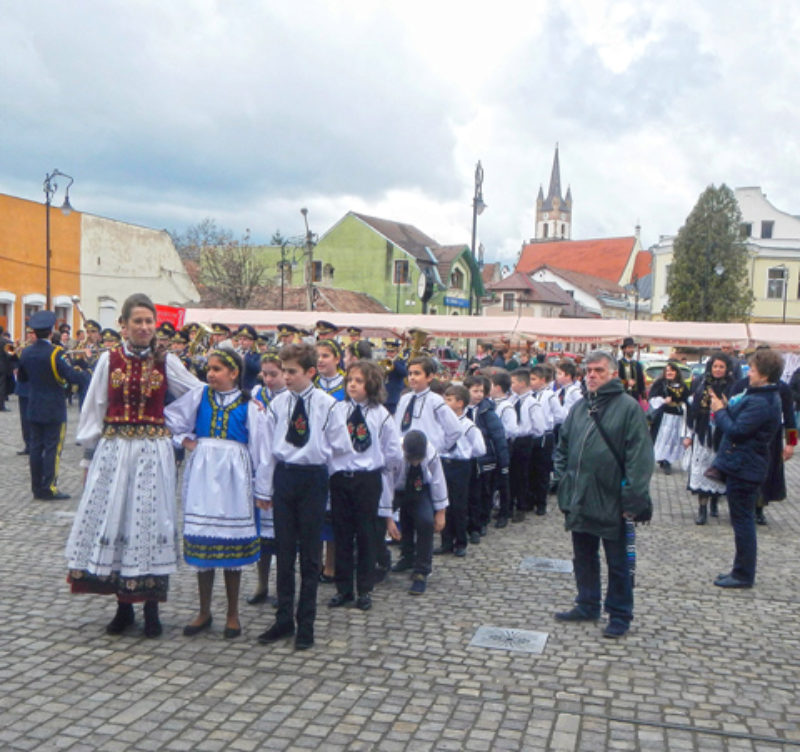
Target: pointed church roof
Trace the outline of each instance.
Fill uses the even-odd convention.
[[[553,207],[553,199],[558,198],[561,206],[565,204],[564,198],[561,193],[560,168],[558,144],[556,144],[554,157],[550,180],[549,190],[542,208],[544,210],[551,210]]]

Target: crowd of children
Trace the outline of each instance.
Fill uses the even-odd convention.
[[[175,446],[190,450],[183,474],[183,559],[198,572],[198,611],[182,630],[189,637],[211,627],[214,570],[223,569],[227,603],[224,637],[233,639],[241,634],[238,606],[242,567],[256,562],[259,583],[247,603],[276,605],[275,620],[257,639],[263,645],[293,636],[296,650],[313,646],[318,586],[326,568],[337,589],[326,605],[370,610],[375,585],[385,577],[391,561],[386,538],[399,541],[401,555],[390,571],[411,573],[409,594],[424,595],[435,554],[461,557],[487,533],[495,497],[499,498],[495,527],[522,520],[528,511],[545,515],[554,437],[578,391],[572,363],[559,364],[557,385],[547,366],[469,375],[462,384],[443,385],[436,380],[436,364],[427,356],[412,358],[407,365],[407,388],[392,414],[386,409],[385,371],[372,360],[368,342],[344,352],[334,339],[292,344],[261,356],[261,383],[245,389],[243,357],[221,346],[207,355],[207,384],[198,381],[168,406],[158,407]],[[108,631],[119,634],[134,622],[130,605],[119,592],[120,608]],[[122,356],[129,359],[151,357],[143,330],[139,349]],[[276,558],[276,597],[271,600],[268,588],[271,556]],[[328,567],[323,567],[323,540],[328,540]],[[295,563],[299,558],[299,591],[296,595]],[[166,598],[166,583],[157,599]],[[120,400],[131,399],[123,388]]]

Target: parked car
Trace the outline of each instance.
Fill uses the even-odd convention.
[[[444,370],[446,370],[451,379],[462,373],[464,369],[464,361],[459,357],[457,352],[451,347],[445,346],[436,348],[434,355]]]

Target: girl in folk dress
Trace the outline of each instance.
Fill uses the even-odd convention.
[[[690,492],[698,496],[699,508],[695,522],[699,525],[706,524],[710,506],[711,517],[718,517],[718,497],[725,493],[725,483],[706,476],[705,472],[713,465],[723,435],[711,421],[711,394],[721,399],[730,397],[734,381],[731,372],[730,363],[722,352],[713,354],[709,360],[704,377],[696,386],[689,401],[687,412],[685,447],[691,447],[691,457],[688,476],[687,487]]]
[[[209,627],[212,623],[211,602],[215,569],[223,568],[227,600],[227,616],[224,638],[233,638],[242,634],[237,607],[242,567],[259,559],[260,548],[253,503],[253,470],[268,450],[268,440],[263,431],[263,414],[248,393],[241,390],[242,358],[230,349],[216,349],[209,352],[207,364],[207,385],[188,393],[167,408],[165,414],[176,441],[192,451],[184,473],[183,491],[184,513],[184,557],[187,563],[198,568],[199,613],[184,629],[185,636],[191,636]]]
[[[155,349],[156,308],[145,294],[134,294],[124,302],[120,319],[127,339],[100,355],[81,411],[77,439],[88,453],[93,453],[82,497],[68,541],[66,551],[72,591],[117,595],[117,613],[105,630],[110,634],[120,634],[134,622],[133,603],[144,602],[145,636],[154,638],[162,632],[157,603],[166,600],[169,574],[176,570],[178,556],[175,501],[176,471],[172,445],[164,417],[164,401],[168,392],[176,397],[200,384],[175,355]]]
[[[269,576],[272,558],[275,554],[273,509],[265,510],[257,508],[256,513],[260,521],[260,557],[257,563],[258,581],[255,593],[246,599],[248,604],[255,605],[267,602],[274,606],[278,605],[275,596],[269,596],[268,588]],[[280,360],[277,349],[263,354],[261,361],[261,373],[263,385],[255,385],[252,394],[253,398],[266,407],[278,395],[287,390]]]
[[[685,406],[689,394],[688,389],[681,379],[680,371],[677,365],[671,362],[665,366],[663,375],[653,383],[650,391],[649,400],[651,407],[660,413],[654,447],[655,459],[662,468],[665,474],[671,474],[671,464],[680,459],[683,452],[682,442]]]

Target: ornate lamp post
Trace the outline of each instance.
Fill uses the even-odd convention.
[[[484,210],[487,206],[483,199],[482,188],[484,173],[480,160],[476,165],[473,204],[472,231],[471,253],[473,264],[473,269],[477,267],[476,255],[476,240],[477,218]],[[468,314],[473,316],[473,301],[474,281],[472,277],[474,273],[471,268],[470,275],[469,304]],[[479,313],[480,306],[478,302],[476,307]]]
[[[310,230],[307,217],[308,211],[307,207],[300,210],[304,218],[306,231],[305,240],[305,246],[307,257],[307,274],[306,278],[307,284],[307,294],[308,310],[313,311],[314,307],[313,260],[313,251],[316,243],[313,234]]]
[[[61,209],[62,213],[67,216],[73,211],[69,201],[69,189],[74,181],[72,177],[54,168],[52,172],[46,175],[43,185],[43,189],[46,197],[46,302],[45,306],[46,310],[50,310],[51,306],[51,257],[50,232],[50,209],[53,196],[59,188],[55,180],[58,177],[63,177],[69,181],[65,188],[65,197]]]

